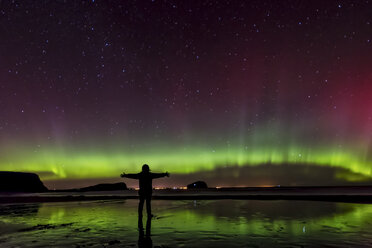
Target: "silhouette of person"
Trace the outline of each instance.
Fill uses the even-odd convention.
[[[160,178],[165,176],[169,177],[169,173],[168,172],[164,173],[154,173],[150,172],[150,167],[146,164],[145,163],[142,167],[142,172],[135,174],[129,174],[123,173],[122,172],[121,177],[125,178],[138,179],[139,181],[139,200],[138,213],[139,217],[142,217],[143,207],[145,200],[146,202],[146,208],[148,217],[153,217],[151,210],[152,185],[152,179]]]
[[[151,222],[152,218],[147,218],[146,227],[146,235],[145,235],[143,227],[142,217],[138,216],[139,237],[138,240],[138,247],[142,248],[152,248],[153,246],[151,236]]]

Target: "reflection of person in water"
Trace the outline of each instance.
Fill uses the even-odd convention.
[[[139,216],[138,219],[139,234],[138,245],[139,248],[151,248],[153,247],[152,243],[151,234],[151,218],[147,218],[146,227],[146,235],[144,232],[143,226],[142,217]]]
[[[138,210],[139,217],[142,217],[142,214],[144,202],[146,199],[146,208],[148,217],[152,218],[151,209],[152,185],[152,179],[168,176],[166,177],[170,177],[168,172],[164,173],[154,173],[150,172],[149,166],[145,163],[142,167],[142,172],[135,174],[128,174],[122,173],[121,176],[122,177],[130,178],[139,180],[139,198],[140,200]]]

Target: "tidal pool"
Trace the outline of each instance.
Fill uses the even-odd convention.
[[[300,201],[268,201],[246,200],[214,200],[186,201],[156,200],[152,202],[154,217],[150,224],[144,216],[143,223],[144,231],[140,231],[138,227],[137,200],[113,200],[111,201],[43,203],[39,204],[18,204],[0,205],[0,247],[323,247],[372,247],[372,205],[364,204]]]

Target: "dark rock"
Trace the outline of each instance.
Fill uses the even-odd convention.
[[[112,240],[111,242],[110,240],[108,244],[111,245],[119,244],[121,242],[118,240]]]
[[[50,224],[48,224],[42,225],[44,224],[39,224],[37,225],[32,227],[21,229],[20,228],[19,232],[25,232],[32,231],[41,230],[54,229],[58,226]]]
[[[54,229],[58,228],[71,226],[74,223],[64,223],[66,224],[55,225],[51,224],[47,224],[43,225],[44,224],[39,224],[35,226],[27,228],[21,229],[20,228],[19,232],[25,232],[32,231],[43,230]]]
[[[3,192],[44,192],[49,190],[43,185],[38,175],[34,173],[14,172],[4,171],[0,171],[0,191]]]
[[[188,185],[187,184],[187,189],[204,189],[208,188],[207,184],[203,181],[197,181],[193,183],[192,183]]]
[[[89,191],[111,191],[122,190],[126,190],[128,189],[125,183],[121,182],[122,183],[106,184],[100,184],[83,188],[78,189],[78,191],[84,192]]]
[[[88,232],[92,229],[88,228],[79,228],[81,229],[78,228],[73,231],[78,232]]]

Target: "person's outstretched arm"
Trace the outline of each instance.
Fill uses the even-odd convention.
[[[139,179],[139,174],[127,174],[123,172],[120,176],[123,178],[126,177],[124,178]]]
[[[167,172],[165,173],[151,173],[152,178],[158,178],[165,177],[165,176],[169,177],[169,173]]]

